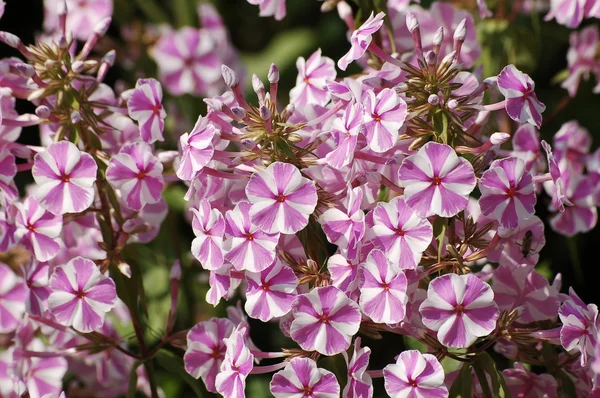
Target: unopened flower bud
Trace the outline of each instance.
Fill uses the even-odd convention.
[[[272,115],[271,111],[267,106],[263,105],[262,105],[259,110],[260,115],[261,119],[266,120],[264,121],[270,120]]]
[[[231,109],[232,113],[235,117],[237,120],[241,120],[245,118],[247,114],[246,110],[244,108],[237,106],[232,108]]]
[[[433,45],[436,47],[440,47],[444,39],[444,31],[443,27],[440,26],[436,32],[433,38]]]
[[[49,107],[44,105],[41,105],[36,108],[35,113],[39,118],[46,119],[50,117],[51,111]]]
[[[264,94],[264,90],[265,90],[264,84],[256,74],[255,73],[252,77],[252,85],[253,89],[257,94],[262,93]]]
[[[78,124],[81,120],[82,119],[81,114],[77,111],[73,111],[71,114],[71,122],[74,124]]]
[[[402,93],[408,90],[408,84],[404,82],[400,83],[395,86],[394,85],[394,90],[398,93]]]
[[[94,28],[94,33],[100,37],[104,36],[108,30],[112,21],[112,17],[106,17],[97,23]]]
[[[436,94],[431,94],[428,98],[428,103],[431,105],[438,105],[440,101],[439,96]]]
[[[113,66],[115,62],[116,58],[116,52],[114,49],[107,52],[102,59],[102,62],[108,64],[109,66]]]
[[[35,69],[31,65],[23,63],[16,63],[15,65],[14,63],[15,72],[16,72],[20,75],[26,78],[31,78],[35,73]]]
[[[11,33],[2,31],[1,33],[0,31],[0,40],[9,46],[15,48],[15,49],[19,48],[22,44],[21,40],[15,35]]]
[[[489,140],[491,144],[495,146],[497,145],[501,145],[510,139],[510,134],[505,133],[501,132],[496,132],[491,135]]]
[[[292,104],[288,104],[285,109],[284,111],[285,111],[286,118],[288,119],[294,114],[295,110],[295,106]]]
[[[122,262],[117,265],[117,267],[122,274],[128,278],[131,278],[132,275],[131,268],[129,265],[129,264]]]
[[[228,87],[232,88],[239,85],[239,78],[237,74],[231,68],[224,64],[221,67],[221,71],[223,79],[225,83]]]
[[[44,66],[48,69],[51,69],[55,67],[58,63],[57,61],[48,59],[44,62]]]
[[[279,81],[280,75],[278,67],[274,64],[271,64],[268,74],[268,80],[271,84],[280,82]]]
[[[466,36],[467,31],[466,28],[466,19],[465,17],[459,24],[454,33],[453,39],[456,41],[464,41]]]
[[[432,51],[428,51],[425,55],[425,60],[428,66],[429,65],[435,65],[437,61],[437,55]]]
[[[173,280],[180,280],[181,278],[181,274],[182,274],[180,262],[178,260],[176,261],[175,261],[171,269],[170,274],[170,279]]]
[[[69,43],[65,36],[60,36],[57,40],[57,44],[59,48],[64,49],[66,49],[69,44]]]
[[[243,139],[240,141],[240,145],[243,150],[247,150],[247,151],[251,150],[256,146],[256,142],[253,140],[249,138],[245,138],[247,139]]]
[[[71,68],[73,72],[78,74],[82,72],[84,69],[85,65],[82,61],[78,60],[77,60],[72,63]]]
[[[456,51],[451,51],[453,52],[448,53],[442,60],[440,64],[443,65],[448,65],[452,63],[454,58],[456,54]]]
[[[456,109],[459,105],[458,101],[454,99],[450,99],[447,103],[447,107],[451,110],[452,110]]]
[[[326,12],[332,11],[336,6],[338,2],[338,0],[325,0],[321,7],[321,12],[325,13]]]
[[[56,9],[57,15],[61,16],[62,15],[66,15],[67,13],[67,5],[65,0],[60,0],[57,2]]]
[[[408,29],[411,33],[415,31],[415,30],[419,28],[419,23],[417,19],[413,13],[409,11],[407,11],[406,16],[406,25]]]

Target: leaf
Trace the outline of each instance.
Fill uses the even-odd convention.
[[[195,379],[187,373],[184,367],[183,360],[167,350],[162,349],[157,352],[155,357],[158,364],[166,370],[176,374],[184,381],[187,383],[194,392],[197,397],[203,397],[205,394],[205,389],[200,381]]]
[[[490,396],[497,397],[510,397],[510,393],[501,372],[497,369],[496,364],[492,357],[486,352],[482,352],[484,353],[478,354],[473,365],[474,368],[479,379],[478,369],[488,374],[490,377],[492,383]],[[489,389],[486,378],[485,385]],[[480,384],[483,386],[480,378]]]
[[[449,392],[449,398],[471,398],[472,394],[472,382],[471,365],[464,363],[460,371],[452,385]]]
[[[157,24],[164,23],[169,23],[168,13],[154,0],[134,0],[139,8],[149,20],[149,21]]]
[[[171,9],[174,16],[177,27],[190,26],[197,26],[198,20],[196,12],[194,8],[195,1],[191,0],[171,0]]]
[[[573,398],[577,398],[578,396],[574,382],[568,374],[563,371],[561,371],[558,378],[560,383],[559,394],[560,397]]]
[[[438,264],[441,260],[441,256],[444,246],[444,240],[448,223],[448,219],[441,217],[437,217],[434,223],[433,228],[433,232],[435,237],[438,244],[438,253],[437,260]]]

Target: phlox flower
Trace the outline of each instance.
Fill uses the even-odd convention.
[[[212,144],[212,140],[217,131],[213,124],[209,123],[207,118],[199,117],[194,127],[191,132],[182,134],[180,138],[180,149],[182,153],[176,173],[180,179],[188,181],[192,180],[201,169],[205,167],[212,158],[214,152],[214,148]]]
[[[319,219],[325,234],[329,242],[338,246],[343,253],[347,253],[350,258],[356,257],[357,246],[365,234],[365,216],[360,207],[363,199],[363,193],[360,187],[352,189],[348,189],[346,198],[344,199],[345,211],[335,208],[329,209],[323,213]]]
[[[17,173],[16,160],[15,156],[10,153],[9,150],[4,147],[0,147],[0,205],[6,207],[18,198],[18,190],[14,182],[14,178]]]
[[[261,17],[272,16],[277,20],[281,20],[285,17],[286,13],[286,0],[248,0],[249,4],[259,5],[260,12],[259,14]]]
[[[94,184],[96,179],[97,167],[96,163],[90,155],[79,150],[72,142],[62,141],[51,144],[46,151],[39,153],[35,156],[32,171],[33,178],[37,184],[35,194],[41,206],[54,214],[75,213],[81,212],[86,209],[92,204],[94,197]]]
[[[27,78],[4,72],[8,70],[9,67],[22,62],[19,58],[5,58],[0,60],[0,70],[4,71],[0,76],[0,141],[16,142],[20,135],[23,127],[18,126],[10,126],[2,122],[3,118],[19,120],[19,114],[16,110],[16,100],[14,96],[17,92],[17,87],[27,85]],[[27,90],[24,95],[28,95],[30,90]]]
[[[28,367],[26,376],[24,380],[27,390],[28,395],[32,398],[59,397],[61,393],[63,384],[63,380],[68,368],[68,364],[66,359],[62,357],[48,357],[46,358],[31,358],[27,366]],[[64,397],[64,393],[62,393],[61,397]]]
[[[499,313],[498,308],[494,301],[494,293],[489,285],[482,281],[476,276],[472,274],[463,275],[447,274],[433,279],[428,287],[426,300],[421,304],[419,309],[424,325],[437,332],[438,341],[449,347],[466,348],[473,344],[478,337],[487,336],[494,330]]]
[[[570,45],[567,56],[569,74],[567,78],[562,82],[561,87],[566,89],[571,97],[575,96],[579,87],[581,80],[588,80],[592,72],[596,78],[596,85],[593,89],[594,94],[600,92],[600,59],[598,59],[597,50],[600,39],[600,33],[597,25],[590,25],[578,32],[576,31],[571,32],[569,40]]]
[[[550,226],[557,232],[566,236],[573,236],[579,233],[587,232],[594,228],[598,219],[596,206],[594,206],[593,195],[595,187],[593,185],[593,179],[588,176],[579,174],[566,175],[566,186],[565,195],[568,201],[572,206],[566,207],[564,212],[559,212],[550,218]],[[550,207],[551,210],[556,210],[557,206],[554,200]],[[552,185],[546,183],[545,188]]]
[[[377,32],[382,26],[384,21],[385,13],[381,12],[376,15],[372,13],[366,21],[357,29],[353,32],[350,39],[351,47],[349,51],[341,58],[339,60],[337,64],[341,70],[345,70],[350,63],[362,57],[371,43],[373,34]]]
[[[340,387],[334,374],[324,369],[319,368],[313,359],[297,357],[290,360],[284,369],[274,374],[270,384],[270,390],[275,398],[338,398],[340,393]]]
[[[251,204],[247,202],[239,202],[233,210],[227,211],[225,216],[226,222],[226,226],[225,230],[226,236],[224,247],[227,252],[225,258],[238,270],[247,270],[253,272],[259,272],[264,270],[272,264],[275,257],[276,249],[279,239],[279,233],[275,233],[271,234],[264,232],[251,222],[250,216]]]
[[[359,261],[349,261],[347,258],[340,254],[335,254],[328,259],[327,263],[327,267],[331,277],[332,285],[338,288],[348,294],[356,287],[356,280],[358,273],[358,269]]]
[[[334,119],[331,132],[335,142],[335,148],[326,155],[325,159],[328,165],[336,169],[340,169],[348,165],[353,161],[354,153],[357,143],[358,135],[362,128],[363,108],[361,104],[353,102],[346,107],[342,116]]]
[[[314,182],[302,176],[299,170],[293,164],[278,162],[273,162],[265,170],[255,172],[250,179],[245,190],[247,196],[252,205],[250,212],[252,222],[265,232],[272,233],[294,234],[304,228],[308,223],[308,218],[315,210],[318,198]]]
[[[162,100],[163,94],[161,85],[156,79],[140,79],[136,82],[136,86],[128,100],[127,105],[128,113],[131,118],[139,122],[139,129],[142,140],[150,144],[156,141],[163,141],[164,120],[166,117],[166,112],[162,105]]]
[[[408,298],[406,293],[407,287],[407,278],[400,268],[395,264],[390,262],[384,253],[377,249],[375,249],[370,252],[366,261],[359,269],[360,291],[360,307],[363,313],[371,318],[374,322],[390,324],[398,323],[404,319],[406,312],[406,305]]]
[[[222,298],[229,299],[244,277],[244,273],[237,271],[229,264],[225,264],[215,270],[211,270],[209,276],[209,285],[210,287],[206,294],[206,301],[214,306],[218,305]]]
[[[25,312],[25,302],[27,295],[27,289],[25,284],[21,278],[16,275],[7,265],[0,263],[0,333],[9,333],[14,331],[21,321],[21,318]]]
[[[224,339],[226,350],[224,358],[219,372],[216,377],[215,383],[216,391],[225,397],[223,398],[241,398],[245,397],[244,388],[245,390],[245,380],[247,376],[253,368],[254,356],[246,346],[245,341],[245,337],[246,329],[237,327],[229,337]]]
[[[376,95],[372,90],[367,91],[367,96],[363,121],[364,123],[363,128],[369,147],[375,152],[382,153],[392,148],[398,140],[399,130],[403,125],[407,115],[407,105],[405,101],[396,94],[394,89],[385,88]]]
[[[539,131],[535,126],[528,124],[521,124],[513,134],[512,138],[513,156],[516,156],[522,159],[525,163],[526,169],[533,172],[538,171],[543,171],[546,166],[541,152]]]
[[[515,266],[521,264],[537,265],[540,252],[545,245],[546,241],[544,233],[544,224],[539,217],[534,216],[526,220],[522,221],[517,229],[513,229],[505,230],[506,234],[499,235],[500,239],[496,249],[490,252],[487,257],[489,261],[496,262],[502,265],[508,265]]]
[[[498,88],[502,94],[506,99],[505,104],[505,108],[508,115],[514,120],[520,123],[529,123],[539,128],[542,122],[542,118],[541,114],[545,109],[545,105],[538,100],[535,93],[535,84],[531,78],[526,74],[520,71],[513,65],[507,65],[498,76],[497,81]]]
[[[30,196],[25,199],[23,203],[15,203],[14,208],[15,212],[14,216],[15,226],[14,237],[16,241],[32,251],[38,261],[46,261],[50,260],[56,256],[60,248],[60,244],[56,240],[60,235],[62,228],[62,216],[58,215],[54,215],[42,208],[34,197]]]
[[[557,398],[558,385],[554,377],[548,374],[536,374],[528,370],[520,363],[516,362],[513,369],[506,369],[502,371],[502,375],[512,396],[517,397],[524,397],[529,396],[534,397]]]
[[[466,159],[458,157],[450,146],[433,142],[427,142],[417,153],[404,159],[399,170],[399,182],[405,188],[404,197],[406,204],[414,210],[420,217],[429,217],[433,215],[438,215],[444,217],[450,217],[455,215],[466,207],[468,203],[468,197],[476,185],[476,179],[472,165]]]
[[[201,29],[197,29],[190,27],[184,27],[179,30],[167,32],[161,36],[151,53],[158,66],[159,79],[169,91],[175,95],[181,95],[187,93],[201,95],[207,92],[210,86],[221,78],[219,57],[215,51],[215,43],[212,38]]]
[[[493,283],[494,299],[500,310],[510,310],[521,307],[521,313],[518,319],[519,323],[529,323],[549,319],[556,317],[559,307],[558,292],[549,286],[548,280],[537,272],[533,265],[523,264],[513,266],[511,265],[502,265],[495,270],[493,276]]]
[[[578,173],[583,171],[585,164],[585,160],[588,156],[592,145],[592,137],[587,129],[582,126],[575,120],[572,120],[563,124],[553,137],[553,145],[555,158],[562,170]]]
[[[426,219],[415,214],[402,197],[395,197],[389,202],[379,202],[373,212],[373,226],[371,230],[374,242],[385,252],[387,257],[403,269],[415,269],[420,261],[423,252],[427,249],[433,238],[433,229],[431,223]]]
[[[99,329],[104,323],[105,315],[115,306],[117,297],[115,285],[112,279],[100,273],[99,269],[93,261],[81,257],[77,257],[66,264],[55,268],[49,282],[51,293],[48,299],[48,308],[58,322],[65,326],[71,326],[76,330],[83,333],[88,333]]]
[[[334,80],[336,76],[335,64],[333,60],[327,57],[322,56],[321,49],[317,49],[306,61],[303,57],[299,57],[296,63],[298,73],[296,85],[290,92],[290,103],[294,104],[296,108],[301,108],[307,105],[312,104],[323,106],[327,104],[330,98],[330,94],[326,84],[327,80]]]
[[[416,350],[406,350],[399,354],[395,364],[391,364],[386,366],[383,371],[386,392],[393,398],[415,397],[444,398],[448,396],[448,390],[444,383],[445,374],[443,369],[436,357],[430,354],[422,354]]]
[[[291,338],[298,343],[303,350],[316,351],[324,355],[334,355],[346,350],[350,346],[351,337],[358,332],[361,319],[361,315],[358,305],[337,288],[332,286],[314,288],[310,293],[299,295],[293,306],[293,319],[290,330]]]
[[[348,381],[342,393],[342,397],[347,398],[371,398],[373,395],[373,391],[372,380],[370,376],[366,371],[368,366],[371,353],[371,349],[368,347],[361,347],[361,338],[357,337],[355,340],[353,346],[352,355],[348,360],[348,354],[345,352],[341,352],[347,364]]]
[[[48,0],[44,0],[45,15],[44,20],[44,27],[47,32],[55,32],[58,28],[58,16],[57,12],[59,3],[65,1],[68,13],[66,21],[66,30],[75,36],[75,38],[82,41],[86,40],[93,34],[95,26],[104,19],[111,16],[113,12],[113,0]]]
[[[115,188],[119,189],[126,205],[133,210],[140,211],[145,205],[157,203],[161,198],[162,190],[164,182],[162,174],[163,170],[162,164],[152,153],[151,147],[145,142],[140,141],[135,143],[124,146],[117,155],[113,156],[108,166],[106,173],[106,178]]]
[[[573,205],[567,197],[565,191],[565,183],[563,179],[563,174],[560,169],[555,157],[550,146],[546,141],[542,140],[541,145],[546,153],[549,171],[553,182],[544,182],[544,188],[552,198],[553,204],[560,212],[565,212],[565,206],[571,206]]]
[[[186,371],[195,378],[201,378],[209,392],[216,392],[215,381],[226,351],[226,347],[223,340],[231,335],[234,329],[234,325],[229,319],[223,318],[211,318],[210,320],[201,322],[195,325],[187,334],[187,348],[184,357],[184,363]]]
[[[521,221],[532,217],[535,211],[536,198],[532,176],[525,168],[525,162],[517,158],[511,157],[506,159],[495,160],[483,174],[479,182],[479,188],[482,195],[479,201],[482,213],[487,217],[498,221],[503,228],[516,228]]]
[[[189,210],[193,213],[192,226],[196,238],[192,242],[192,253],[205,269],[212,270],[217,270],[224,264],[223,241],[223,237],[225,230],[225,223],[222,213],[217,209],[212,209],[209,201],[203,198],[198,205],[198,209],[192,208]]]
[[[271,266],[260,272],[246,272],[247,287],[245,309],[249,316],[260,320],[266,322],[275,317],[281,317],[289,312],[297,295],[296,288],[298,285],[298,281],[293,270],[288,266],[283,264],[280,260],[276,260]]]
[[[49,280],[49,267],[47,263],[39,262],[34,259],[33,258],[27,266],[23,265],[21,267],[22,273],[25,279],[27,290],[27,296],[25,301],[27,312],[32,315],[41,316],[43,315],[47,307],[47,299],[50,293],[50,290],[48,286]]]
[[[550,9],[544,19],[547,21],[553,18],[560,24],[572,29],[576,28],[580,25],[584,18],[596,17],[596,18],[600,17],[600,7],[595,0],[550,0]]]
[[[597,327],[598,309],[595,304],[590,304],[586,305],[577,295],[571,287],[569,293],[569,298],[560,307],[558,313],[560,320],[563,324],[560,330],[560,342],[564,349],[570,352],[572,351],[581,353],[580,363],[582,367],[586,366],[589,356],[594,356],[594,346],[597,342]]]

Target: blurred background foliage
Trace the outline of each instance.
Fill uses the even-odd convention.
[[[497,74],[505,64],[512,63],[531,75],[535,82],[538,98],[547,105],[541,134],[548,142],[564,122],[576,119],[591,132],[595,149],[600,142],[600,96],[592,94],[592,82],[583,83],[576,98],[571,99],[556,81],[556,76],[565,72],[569,30],[553,22],[543,22],[543,13],[517,16],[513,22],[503,19],[480,20],[477,33],[483,48],[480,64],[484,77]],[[314,0],[287,0],[288,13],[283,21],[258,17],[258,7],[251,5],[245,0],[213,0],[227,27],[233,44],[239,51],[248,77],[255,73],[265,81],[269,65],[274,62],[281,70],[280,91],[282,104],[287,100],[286,95],[295,84],[297,73],[295,62],[298,56],[307,57],[320,47],[323,54],[336,60],[349,49],[346,27],[335,12],[320,13],[320,3]],[[208,288],[207,275],[192,258],[189,249],[193,235],[186,218],[187,208],[183,198],[186,189],[185,185],[171,185],[164,194],[171,209],[158,237],[148,245],[132,245],[127,259],[134,269],[142,270],[142,280],[146,294],[146,336],[151,345],[159,341],[165,326],[169,305],[169,268],[178,257],[184,266],[175,331],[187,329],[197,322],[215,316],[227,316],[225,302],[214,308],[205,302],[204,297]],[[117,48],[120,54],[133,51],[141,55],[130,68],[116,67],[110,72],[109,83],[124,81],[124,88],[132,87],[139,76],[155,76],[156,68],[146,52],[148,43],[123,40],[123,28],[140,33],[152,25],[169,24],[175,27],[198,26],[197,0],[115,0],[115,13],[109,35],[101,44],[102,49]],[[600,302],[595,276],[599,261],[594,254],[600,243],[600,226],[587,234],[569,238],[557,235],[546,225],[547,245],[542,249],[538,270],[551,279],[559,272],[563,275],[563,289],[571,285],[586,302]],[[157,359],[157,378],[167,397],[186,396],[208,396],[201,383],[192,379],[182,368],[181,351],[174,354],[163,349]],[[43,12],[43,0],[7,0],[6,12],[0,23],[0,29],[17,34],[26,43],[32,43],[37,33],[41,31]],[[206,112],[202,99],[187,95],[174,100],[175,106],[167,109],[182,114],[185,119],[168,118],[170,134],[165,146],[175,149],[178,136],[189,129],[199,114]],[[393,361],[393,357],[405,347],[415,347],[414,342],[386,335],[383,340],[364,339],[373,350],[371,368],[378,369]],[[250,320],[253,340],[257,346],[266,351],[294,345],[280,333],[277,323],[264,324]],[[268,396],[269,375],[249,377],[247,388],[247,397]],[[345,371],[343,361],[339,356],[324,361],[322,365],[342,375]],[[542,196],[538,202],[536,213],[547,222],[549,197]],[[34,127],[22,135],[23,142],[34,144],[40,141]],[[456,6],[474,10],[474,0],[454,1]],[[0,46],[0,57],[15,56],[14,52],[6,46]],[[34,111],[24,102],[17,104],[21,113]],[[23,190],[29,180],[19,177],[18,185]],[[375,391],[383,391],[380,379],[376,379]],[[443,365],[448,369],[456,368],[456,364],[448,362]],[[122,329],[122,336],[131,336],[133,331]],[[496,3],[488,0],[488,6],[494,10]],[[511,1],[504,0],[503,5],[510,9]],[[351,67],[348,74],[360,71]],[[236,305],[237,297],[229,303]]]

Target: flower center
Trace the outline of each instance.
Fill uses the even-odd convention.
[[[389,291],[390,289],[389,285],[387,283],[383,283],[382,286],[385,291]]]
[[[222,357],[222,355],[220,351],[214,350],[211,355],[212,358],[216,360]]]
[[[254,240],[254,238],[253,234],[249,233],[246,236],[247,240],[252,241]]]
[[[136,174],[136,178],[139,180],[143,180],[145,177],[145,173],[141,171]]]
[[[397,228],[396,234],[400,236],[404,236],[405,235],[405,231],[402,230],[404,229],[399,228],[398,230]]]
[[[61,177],[61,181],[65,182],[66,183],[70,182],[70,176],[68,175],[62,175]]]
[[[80,290],[79,290],[74,294],[80,299],[84,299],[86,297],[86,293],[84,291]]]
[[[284,195],[277,195],[276,197],[276,201],[281,203],[285,201],[286,200],[286,196]]]
[[[374,116],[374,120],[379,123],[380,121],[381,123],[381,117],[379,115],[375,114],[376,115],[372,115]]]
[[[511,198],[515,195],[515,188],[511,187],[506,191],[507,196]]]
[[[439,186],[442,182],[442,178],[438,176],[434,176],[433,179],[433,184],[437,186]]]
[[[330,319],[328,315],[329,314],[324,314],[320,317],[320,321],[323,323],[327,323],[331,320]]]
[[[418,385],[416,381],[409,378],[408,380],[408,384],[412,387],[417,387]]]
[[[464,311],[464,306],[461,304],[460,304],[456,306],[455,309],[457,313],[463,313]]]
[[[312,394],[312,388],[308,386],[305,386],[304,389],[304,395],[307,396],[311,396]]]
[[[270,286],[267,284],[263,284],[262,288],[264,292],[265,291],[270,291]]]
[[[35,232],[35,226],[31,224],[28,224],[27,227],[27,229],[33,232]]]

